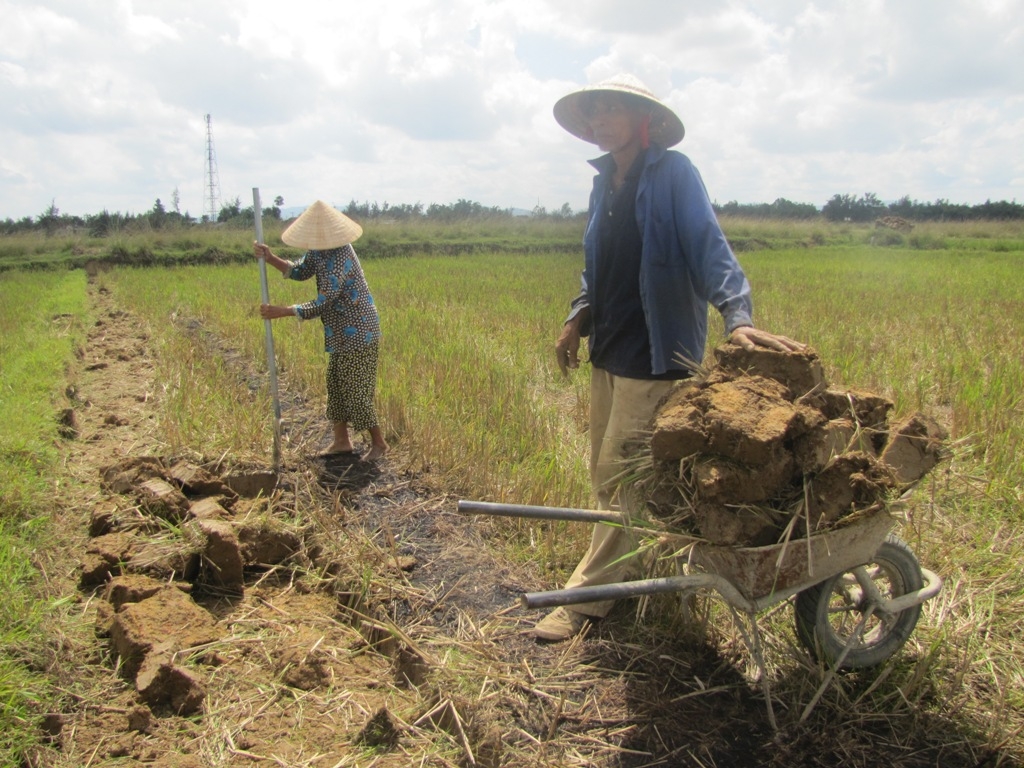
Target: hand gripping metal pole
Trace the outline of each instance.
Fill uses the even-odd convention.
[[[264,321],[265,327],[265,345],[269,371],[270,387],[274,411],[273,471],[277,472],[280,468],[281,446],[281,411],[278,393],[277,372],[276,359],[270,318]],[[256,239],[257,243],[264,244],[262,221],[262,210],[259,189],[255,186],[252,190],[253,196],[253,205]],[[266,260],[260,257],[259,262],[262,304],[270,304]]]

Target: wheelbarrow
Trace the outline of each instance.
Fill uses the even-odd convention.
[[[806,537],[768,546],[736,547],[715,545],[695,537],[673,533],[669,535],[685,574],[602,585],[526,593],[519,598],[525,608],[541,608],[676,592],[686,597],[705,589],[714,591],[730,606],[750,618],[751,637],[743,636],[765,679],[755,616],[760,611],[794,597],[796,635],[813,657],[829,664],[830,672],[814,700],[820,696],[834,671],[875,667],[886,661],[905,644],[918,622],[922,604],[939,593],[943,582],[936,573],[921,567],[910,547],[891,532],[895,520],[887,507],[879,506],[857,513],[849,523]],[[460,513],[626,525],[623,515],[616,511],[590,510],[464,501],[457,502]],[[769,713],[774,725],[769,694]]]

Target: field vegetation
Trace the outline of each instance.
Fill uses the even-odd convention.
[[[38,713],[45,710],[48,694],[44,678],[33,670],[41,669],[45,642],[43,628],[47,614],[56,609],[61,597],[46,592],[47,573],[39,571],[35,552],[46,547],[56,532],[49,525],[49,515],[54,509],[54,491],[59,485],[61,455],[58,445],[58,415],[65,400],[64,391],[75,362],[74,350],[88,320],[84,275],[80,270],[39,274],[11,273],[0,280],[0,423],[0,589],[4,596],[0,603],[0,763],[13,766],[19,753],[38,738],[36,725]]]
[[[923,563],[946,579],[943,593],[928,605],[907,650],[862,690],[836,683],[819,707],[854,708],[865,718],[905,717],[909,710],[957,718],[989,765],[1024,759],[1024,670],[1015,649],[1024,612],[1024,537],[1021,533],[1024,426],[1024,272],[1024,223],[925,223],[906,233],[850,223],[725,220],[723,224],[753,285],[758,326],[807,342],[819,352],[832,384],[875,391],[893,398],[899,416],[924,409],[950,428],[952,458],[915,491],[901,532]],[[89,321],[83,267],[151,328],[162,413],[156,430],[168,453],[199,449],[208,454],[267,459],[272,438],[266,381],[242,380],[224,362],[235,355],[265,367],[257,269],[246,230],[192,228],[186,231],[135,233],[103,238],[14,235],[0,239],[0,564],[6,598],[0,615],[3,758],[12,763],[34,736],[49,693],[38,660],[47,643],[41,626],[61,608],[33,554],[61,533],[46,524],[60,498],[62,475],[58,415],[78,371],[75,350]],[[452,492],[467,498],[558,506],[589,507],[586,428],[589,396],[586,368],[562,379],[550,351],[578,283],[580,222],[568,220],[531,228],[526,220],[484,225],[429,225],[377,222],[356,245],[382,316],[384,336],[378,393],[388,437],[412,470],[435,472]],[[562,581],[590,537],[583,525],[501,521],[506,556],[545,564],[553,584]],[[321,405],[324,356],[319,324],[278,321],[274,327],[278,363],[287,397]],[[271,277],[271,301],[290,304],[308,298],[310,287]],[[777,616],[767,618],[769,643],[784,646],[791,633]],[[194,345],[196,331],[220,340],[215,355]],[[709,349],[723,338],[719,318],[712,312]],[[276,226],[266,237],[281,255],[299,256],[281,244]]]
[[[60,267],[79,268],[91,262],[140,266],[247,262],[251,257],[252,229],[224,224],[182,224],[154,229],[144,220],[133,225],[94,236],[86,228],[62,228],[53,232],[19,231],[0,236],[0,270]],[[722,225],[737,252],[828,246],[904,248],[926,251],[951,251],[974,250],[1020,253],[1024,248],[1024,220],[986,221],[929,221],[917,223],[911,231],[900,231],[852,222],[832,222],[820,217],[809,219],[760,219],[724,215]],[[541,218],[498,216],[478,219],[448,220],[378,218],[367,224],[359,248],[360,258],[437,254],[578,251],[584,224],[578,217]],[[264,224],[267,241],[272,243],[284,224],[273,218]]]

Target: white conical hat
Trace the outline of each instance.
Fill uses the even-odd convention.
[[[340,247],[352,243],[362,235],[362,227],[344,214],[319,199],[310,206],[290,225],[281,234],[282,242],[294,247],[316,250],[323,250]]]
[[[620,74],[599,83],[586,86],[561,98],[554,106],[553,110],[556,121],[571,134],[589,142],[594,143],[588,120],[581,109],[584,94],[599,91],[604,91],[630,94],[641,98],[650,104],[652,117],[648,130],[650,140],[666,148],[679,143],[684,138],[685,130],[682,121],[668,106],[663,103],[635,76],[627,74]]]

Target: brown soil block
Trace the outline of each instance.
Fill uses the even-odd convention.
[[[674,531],[694,534],[718,545],[759,546],[772,543],[793,532],[820,531],[836,525],[852,512],[889,502],[936,465],[943,455],[947,433],[934,419],[918,413],[899,426],[886,422],[893,403],[883,397],[860,391],[841,392],[827,387],[818,355],[810,348],[790,353],[759,348],[751,353],[731,343],[714,350],[717,365],[700,380],[682,382],[660,403],[652,422],[649,450],[653,475],[638,481],[640,496],[648,495],[651,514],[669,524]],[[795,514],[801,522],[795,529],[790,523]]]

